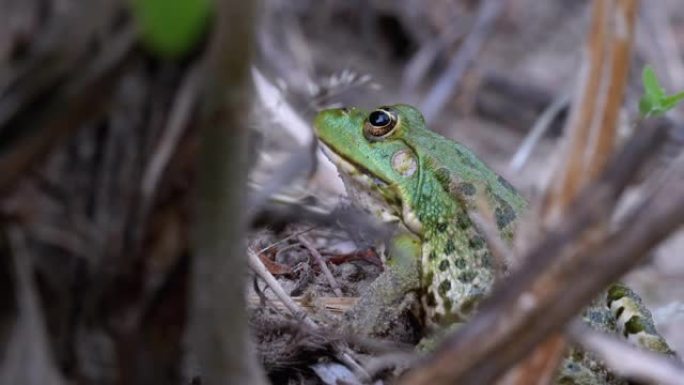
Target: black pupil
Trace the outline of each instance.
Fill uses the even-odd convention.
[[[391,119],[388,113],[384,111],[373,111],[369,116],[369,121],[371,125],[378,127],[383,127],[389,124]]]

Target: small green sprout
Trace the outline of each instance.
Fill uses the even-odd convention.
[[[654,71],[650,66],[646,66],[643,71],[642,78],[644,89],[644,93],[639,102],[639,108],[641,116],[645,118],[661,115],[672,109],[680,102],[684,99],[684,92],[671,95],[667,95],[664,89],[659,82]]]

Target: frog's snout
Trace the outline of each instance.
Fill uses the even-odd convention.
[[[341,108],[324,109],[317,114],[314,120],[314,130],[317,136],[324,141],[329,142],[341,140],[341,136],[344,136],[343,132],[349,135],[356,135],[360,133],[359,129],[363,124],[366,112],[363,110],[353,107],[345,107]],[[344,140],[353,140],[348,137]]]
[[[319,133],[321,130],[331,126],[336,122],[340,121],[340,118],[343,118],[347,116],[350,110],[346,108],[338,108],[321,110],[317,115],[314,120],[314,126]]]

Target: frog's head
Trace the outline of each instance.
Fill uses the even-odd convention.
[[[316,133],[323,145],[323,150],[337,167],[353,200],[384,221],[400,220],[413,232],[420,234],[422,226],[415,213],[414,209],[421,170],[418,155],[410,143],[409,134],[425,127],[422,114],[416,108],[406,105],[394,105],[377,108],[371,112],[355,108],[345,108],[324,110],[317,115],[314,125]]]

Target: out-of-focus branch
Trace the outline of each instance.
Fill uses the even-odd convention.
[[[469,67],[472,61],[479,53],[494,24],[497,19],[504,4],[505,0],[484,0],[481,4],[475,24],[456,54],[451,60],[446,71],[438,78],[421,106],[424,116],[430,122],[436,118],[455,92],[463,76]]]
[[[563,92],[557,96],[554,100],[537,119],[514,155],[511,159],[509,166],[512,170],[517,171],[521,170],[529,158],[534,148],[543,137],[562,110],[565,109],[569,102],[569,96],[567,92]]]
[[[593,2],[592,21],[585,50],[586,54],[580,72],[579,84],[565,131],[568,135],[563,162],[546,198],[544,209],[546,223],[553,221],[560,217],[562,211],[576,197],[577,193],[601,172],[614,148],[617,129],[617,117],[622,101],[629,65],[638,2],[634,0],[622,0],[616,1],[600,0]]]
[[[178,90],[164,131],[161,140],[144,172],[142,180],[141,190],[143,202],[141,211],[145,214],[149,212],[150,207],[155,197],[164,173],[182,136],[190,121],[196,108],[196,103],[198,95],[200,69],[198,65],[194,65],[189,69]]]
[[[653,247],[682,225],[684,220],[684,197],[670,193],[684,189],[682,175],[672,178],[658,189],[654,196],[639,207],[625,223],[624,227],[614,232],[596,231],[597,226],[608,221],[618,195],[634,177],[635,171],[664,140],[665,132],[662,126],[651,125],[643,128],[614,160],[600,179],[585,189],[575,202],[564,220],[527,254],[524,266],[516,272],[483,303],[480,312],[456,334],[448,338],[438,350],[404,378],[402,384],[476,384],[491,383],[552,333],[558,331],[593,298],[597,292],[629,270]]]
[[[257,6],[256,2],[223,1],[216,3],[217,11],[214,30],[205,63],[201,107],[201,152],[199,158],[199,197],[194,252],[192,263],[192,289],[190,310],[192,355],[189,367],[197,367],[202,381],[211,384],[265,384],[266,380],[257,363],[249,338],[245,293],[247,270],[245,239],[245,196],[247,177],[247,143],[249,128],[246,119],[250,112],[249,69]]]
[[[501,385],[539,385],[552,384],[558,370],[558,366],[567,350],[567,340],[565,336],[559,333],[555,333],[534,349],[525,359],[512,369],[508,371],[504,377],[496,384]]]
[[[541,222],[550,223],[565,215],[569,203],[576,199],[579,192],[603,170],[615,147],[618,115],[621,106],[628,73],[636,19],[637,0],[598,0],[593,3],[591,27],[587,40],[580,86],[576,91],[573,107],[566,127],[567,145],[560,171],[548,190]],[[539,384],[550,384],[555,377],[556,369],[568,345],[564,337],[555,335],[539,346],[529,359],[517,367],[510,376],[518,375],[518,380],[509,384],[526,385],[530,383],[528,377],[535,374]],[[578,239],[577,248],[586,247],[592,240]]]
[[[60,385],[65,383],[64,379],[59,371],[51,349],[44,314],[41,307],[37,289],[34,283],[33,267],[33,257],[28,251],[24,234],[20,228],[12,225],[8,232],[12,250],[15,272],[17,301],[19,313],[8,342],[1,352],[0,371],[0,383],[7,384],[19,384],[34,385],[51,384]]]
[[[608,72],[603,74],[602,85],[603,90],[601,95],[605,98],[599,102],[604,106],[600,114],[593,123],[589,147],[585,150],[587,155],[584,159],[585,184],[578,186],[582,188],[588,181],[597,177],[603,170],[615,148],[616,142],[618,117],[622,102],[628,74],[635,29],[638,0],[621,0],[613,2],[609,12],[607,25],[609,33],[605,55],[608,55],[606,66]]]

